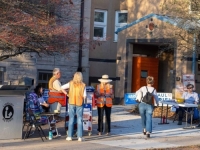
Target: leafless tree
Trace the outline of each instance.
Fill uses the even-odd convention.
[[[194,51],[198,52],[200,49],[200,22],[200,1],[198,0],[165,0],[163,4],[161,5],[162,9],[164,15],[168,16],[171,20],[177,27],[172,34],[172,32],[170,32],[168,36],[177,41],[179,45],[180,46],[176,47],[181,52],[183,56],[187,56],[190,55]],[[173,50],[175,45],[169,45],[168,47],[163,47],[165,48],[161,51],[171,50],[169,49]],[[165,28],[164,25],[163,28]],[[186,31],[188,32],[183,32]]]

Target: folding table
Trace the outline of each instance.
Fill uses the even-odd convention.
[[[192,129],[196,127],[194,126],[192,126],[193,110],[192,112],[188,112],[188,109],[189,108],[194,108],[199,106],[196,104],[180,103],[176,103],[175,100],[168,100],[166,101],[160,101],[160,103],[162,103],[161,119],[161,123],[158,124],[168,124],[167,120],[168,116],[168,107],[169,105],[179,107],[183,107],[187,108],[185,111],[186,113],[186,124],[184,128],[182,129]],[[163,111],[163,104],[166,104],[167,105],[166,118],[166,123],[162,123]],[[189,127],[187,123],[188,118],[188,114],[192,115],[191,116],[191,123]]]

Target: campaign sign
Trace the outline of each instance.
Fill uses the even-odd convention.
[[[86,88],[86,92],[94,92],[95,90],[96,89],[92,86],[87,86]]]
[[[172,93],[157,93],[159,100],[160,101],[171,100],[172,98]]]
[[[190,84],[194,85],[194,89],[195,91],[195,78],[194,74],[184,74],[183,77],[183,82],[184,90],[187,90],[186,86],[189,84]]]
[[[126,93],[124,96],[124,104],[127,105],[135,105],[139,103],[137,102],[136,101],[136,94],[134,93]],[[160,101],[171,100],[172,98],[172,93],[157,93],[159,100]]]
[[[124,98],[124,105],[134,105],[138,104],[136,101],[136,94],[134,93],[125,93]]]

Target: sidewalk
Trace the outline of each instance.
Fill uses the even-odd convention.
[[[51,150],[58,149],[56,150],[75,149],[89,149],[87,150],[94,149],[113,149],[117,150],[126,149],[141,149],[164,148],[168,148],[193,145],[198,145],[200,137],[200,129],[182,129],[185,125],[184,123],[180,126],[177,125],[177,121],[173,122],[169,120],[169,124],[159,125],[160,119],[158,118],[153,118],[153,132],[150,139],[146,139],[146,137],[142,134],[142,130],[140,116],[131,114],[127,111],[128,107],[126,106],[114,106],[112,109],[112,114],[111,118],[112,122],[111,129],[111,135],[109,136],[104,135],[100,136],[96,135],[97,131],[97,113],[95,109],[93,112],[93,131],[91,136],[88,136],[87,132],[84,132],[84,137],[86,141],[84,142],[77,142],[77,138],[71,142],[65,141],[66,135],[64,128],[64,121],[58,122],[58,129],[62,136],[61,138],[54,139],[51,141],[47,140],[43,143],[36,132],[33,136],[28,139],[24,140],[19,139],[15,140],[0,140],[0,149],[2,150],[21,149],[19,150],[27,149],[25,150],[43,149],[47,149]],[[43,128],[45,131],[46,135],[48,135],[48,126],[44,125]]]
[[[140,116],[134,115],[126,111],[127,107],[125,106],[116,106],[113,108],[112,115],[112,134],[115,139],[113,140],[104,139],[96,141],[92,141],[90,142],[105,144],[111,146],[115,146],[123,148],[134,149],[140,149],[161,148],[167,148],[185,146],[193,145],[197,145],[199,144],[200,134],[200,129],[182,129],[185,125],[185,123],[182,124],[184,125],[178,126],[176,120],[174,123],[170,120],[168,120],[169,124],[165,124],[161,125],[157,124],[160,122],[160,118],[153,118],[153,132],[150,139],[146,139],[145,135],[142,134],[142,130]]]

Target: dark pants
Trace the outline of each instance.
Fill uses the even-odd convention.
[[[111,107],[107,107],[105,104],[103,107],[98,107],[98,129],[96,129],[100,132],[103,132],[103,121],[104,111],[105,109],[105,114],[106,118],[105,123],[105,133],[109,133],[110,131],[111,119],[110,115],[111,117]]]
[[[183,117],[185,112],[187,109],[187,107],[178,107],[180,108],[176,109],[176,113],[178,114],[179,118],[178,120],[182,122]],[[190,112],[192,109],[193,108],[188,108],[188,112]]]
[[[42,106],[42,107],[44,111],[45,112],[49,112],[49,107]]]

